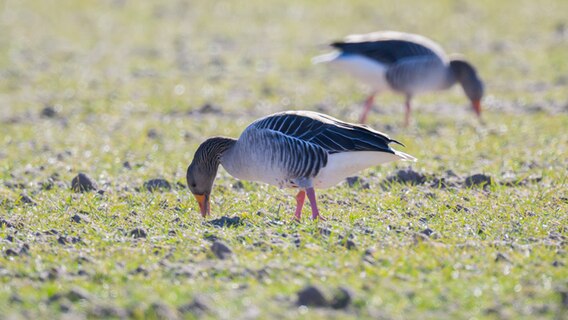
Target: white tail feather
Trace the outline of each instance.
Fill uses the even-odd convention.
[[[313,64],[323,63],[327,63],[335,60],[339,57],[340,53],[338,52],[331,52],[326,54],[318,56],[315,57],[311,60]]]
[[[396,150],[394,150],[395,154],[400,157],[402,161],[409,161],[416,162],[417,160],[418,159],[410,155],[400,151]]]

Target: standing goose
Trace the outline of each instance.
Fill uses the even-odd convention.
[[[459,82],[470,101],[473,109],[479,119],[481,115],[481,107],[480,102],[483,95],[483,82],[478,76],[475,68],[468,62],[459,58],[449,59],[440,46],[431,40],[419,35],[389,31],[349,36],[344,41],[330,44],[338,51],[313,58],[313,63],[328,62],[371,86],[372,92],[365,102],[365,107],[360,119],[360,123],[365,123],[369,112],[373,104],[375,95],[381,92],[391,90],[405,95],[405,126],[409,125],[411,109],[410,103],[413,96],[421,92],[447,89]]]
[[[310,202],[313,220],[320,217],[314,189],[331,187],[351,175],[368,167],[399,159],[415,161],[414,157],[389,147],[390,142],[401,144],[382,133],[361,125],[347,123],[323,114],[307,111],[289,111],[274,114],[257,120],[248,126],[238,139],[223,137],[209,138],[198,147],[193,160],[189,166],[186,175],[188,186],[198,202],[202,216],[206,217],[210,212],[209,199],[219,164],[223,166],[228,173],[239,179],[263,182],[281,187],[300,188],[296,198],[297,204],[295,218],[300,219],[306,193]]]

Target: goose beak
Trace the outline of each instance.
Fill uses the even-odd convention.
[[[205,218],[206,216],[210,214],[209,194],[205,194],[201,195],[195,194],[194,195],[199,205],[200,209],[201,216]]]
[[[479,119],[481,116],[481,104],[480,100],[472,100],[472,108],[473,108],[475,112]]]

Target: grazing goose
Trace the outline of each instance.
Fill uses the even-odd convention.
[[[415,161],[414,157],[389,147],[389,143],[393,142],[402,145],[384,134],[362,125],[347,123],[323,114],[307,111],[289,111],[274,114],[260,119],[249,125],[238,139],[223,137],[209,138],[198,147],[193,160],[188,168],[186,177],[188,186],[198,202],[202,216],[206,217],[210,212],[209,199],[219,164],[223,166],[228,173],[239,179],[263,182],[281,187],[288,187],[301,189],[296,196],[297,204],[295,218],[300,219],[306,193],[310,202],[313,220],[319,217],[314,188],[328,188],[363,169],[383,163],[399,159]]]
[[[465,60],[458,58],[449,59],[439,45],[431,40],[419,35],[390,31],[348,36],[345,41],[337,42],[330,44],[339,51],[313,58],[313,63],[328,62],[341,69],[371,86],[372,92],[365,102],[365,108],[360,119],[360,123],[365,123],[369,112],[373,104],[375,95],[381,92],[391,90],[405,95],[405,126],[409,125],[411,109],[410,103],[413,96],[421,92],[447,89],[459,82],[470,101],[473,109],[479,119],[481,115],[481,108],[480,101],[483,95],[483,83],[478,76],[475,68]]]

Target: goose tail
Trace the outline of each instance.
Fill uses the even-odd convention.
[[[315,57],[311,60],[313,64],[326,63],[332,62],[333,61],[337,59],[340,55],[340,53],[338,52],[332,52],[318,56]]]
[[[395,155],[397,155],[403,161],[407,161],[416,162],[417,160],[416,158],[406,153],[396,150],[394,150]]]

